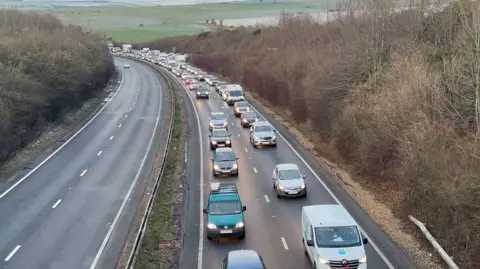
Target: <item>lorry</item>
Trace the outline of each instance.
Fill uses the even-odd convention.
[[[358,269],[367,269],[367,258],[364,245],[368,243],[367,237],[362,239],[359,226],[342,205],[312,205],[302,207],[302,244],[304,247],[304,251],[315,269],[345,268]]]

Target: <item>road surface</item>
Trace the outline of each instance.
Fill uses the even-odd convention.
[[[146,65],[130,60],[116,59],[116,63],[122,68],[124,62],[130,63],[130,69],[123,69],[123,78],[115,94],[106,99],[107,104],[89,124],[60,150],[15,187],[0,193],[0,269],[67,269],[93,268],[92,263],[99,268],[114,268],[120,254],[150,171],[156,152],[155,148],[161,130],[164,126],[163,99],[163,92],[158,73]]]
[[[269,118],[277,130],[277,148],[254,149],[249,142],[249,128],[241,128],[239,120],[233,115],[233,109],[225,104],[213,89],[209,99],[196,100],[193,92],[182,91],[190,130],[187,159],[187,174],[189,182],[188,204],[186,208],[186,215],[181,269],[220,268],[223,260],[230,250],[251,249],[259,251],[269,268],[287,269],[298,268],[312,268],[304,254],[301,239],[301,212],[304,205],[342,203],[362,227],[371,243],[366,245],[366,250],[369,268],[382,269],[411,269],[416,267],[405,255],[368,217],[342,188],[322,170],[302,148],[295,143],[289,134]],[[246,239],[229,243],[218,243],[207,240],[199,220],[206,226],[206,215],[202,218],[201,208],[206,206],[211,181],[219,181],[213,177],[210,159],[212,155],[208,142],[208,118],[210,112],[223,112],[228,115],[229,131],[232,136],[232,147],[239,160],[239,178],[222,179],[222,181],[233,181],[237,184],[243,204],[248,207],[245,213]],[[305,175],[309,194],[306,199],[278,199],[274,191],[271,177],[275,165],[281,163],[296,163]],[[197,125],[196,110],[198,113],[200,125]],[[200,142],[202,148],[197,147]]]

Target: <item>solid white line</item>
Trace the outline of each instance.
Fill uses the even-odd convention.
[[[253,169],[255,173],[258,173],[256,168],[254,167]]]
[[[97,154],[97,156],[100,156],[103,152],[104,151],[99,151]]]
[[[270,201],[267,195],[265,194],[264,196],[267,203],[270,203]]]
[[[111,140],[115,137],[113,136],[112,136],[108,139]]]
[[[5,259],[4,261],[7,262],[14,256],[19,249],[20,249],[21,245],[17,245],[10,253]]]
[[[338,204],[345,208],[345,207],[341,202],[317,174],[314,170],[297,151],[277,130],[278,137],[279,136],[286,144],[297,156],[304,164],[316,179],[320,182],[323,187],[330,195],[336,202]],[[377,246],[361,226],[358,226],[361,233],[362,233],[369,239],[369,243],[375,250],[386,264],[387,265],[389,269],[395,269],[395,268]],[[258,115],[262,115],[258,110],[252,107],[257,113]],[[265,117],[262,118],[266,119]]]
[[[52,209],[54,209],[61,203],[62,199],[59,199],[52,207]]]
[[[74,134],[58,148],[52,153],[44,160],[40,163],[28,173],[0,195],[0,200],[4,197],[15,188],[42,166],[54,156],[70,142],[77,136],[88,126],[96,119],[105,108],[113,99],[119,91],[124,80],[123,69],[122,72],[122,78],[117,89],[113,95],[100,109],[85,125]]]
[[[119,124],[118,128],[121,128],[122,126],[122,124]]]
[[[87,171],[86,168],[80,175],[82,178],[84,176]]]
[[[285,250],[289,250],[288,246],[284,237],[281,237],[281,239],[283,246],[285,249]]]
[[[247,148],[243,149],[246,151],[244,152],[248,152]]]
[[[111,237],[114,229],[115,228],[126,205],[139,178],[145,164],[148,154],[150,153],[155,136],[159,123],[161,115],[161,111],[160,107],[162,106],[163,99],[161,95],[160,99],[158,112],[155,125],[146,151],[139,168],[135,177],[114,219],[110,226],[110,227],[89,269],[94,269],[98,263],[102,254],[105,249],[107,244]],[[161,84],[157,76],[156,78],[159,86]]]

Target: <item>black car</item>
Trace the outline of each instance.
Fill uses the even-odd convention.
[[[256,113],[253,111],[247,111],[241,114],[241,116],[240,121],[241,119],[241,126],[244,127],[250,127],[254,122],[258,121],[258,117]]]
[[[206,86],[203,85],[196,88],[196,97],[197,99],[204,98],[209,99],[209,97],[210,89]]]
[[[212,131],[213,132],[209,135],[210,139],[210,148],[213,150],[217,148],[218,147],[231,147],[231,135],[229,134],[228,133],[226,129],[216,129]]]

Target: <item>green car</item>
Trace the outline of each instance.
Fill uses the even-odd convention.
[[[243,212],[246,211],[246,206],[242,205],[238,191],[235,183],[225,183],[211,183],[211,188],[207,208],[203,209],[203,213],[207,214],[207,239],[226,237],[230,237],[243,239],[245,236],[245,225]]]

